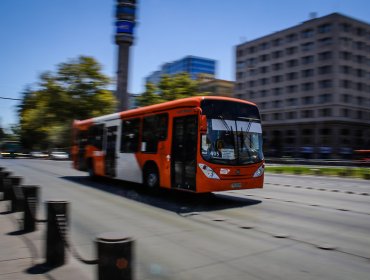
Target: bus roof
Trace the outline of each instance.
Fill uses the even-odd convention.
[[[248,101],[230,97],[216,96],[196,96],[161,103],[137,108],[102,116],[80,121],[75,119],[73,126],[78,126],[82,129],[86,129],[94,123],[111,119],[118,119],[128,117],[134,117],[138,115],[158,112],[160,111],[183,107],[193,107],[200,106],[201,101],[207,99],[214,100],[218,100],[238,102],[245,103],[251,105],[256,106],[256,104]]]

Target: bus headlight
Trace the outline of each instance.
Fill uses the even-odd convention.
[[[198,165],[202,171],[206,176],[208,178],[216,179],[220,179],[218,175],[208,166],[204,164],[199,163]]]
[[[263,175],[264,171],[264,165],[261,165],[256,171],[253,176],[254,177],[259,177]]]

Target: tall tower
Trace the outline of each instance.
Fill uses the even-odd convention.
[[[127,90],[129,66],[129,62],[130,48],[133,43],[134,37],[134,31],[136,15],[136,0],[117,0],[116,9],[116,28],[115,41],[118,46],[118,59],[117,82],[116,96],[118,101],[118,111],[128,110],[128,104],[129,98]]]

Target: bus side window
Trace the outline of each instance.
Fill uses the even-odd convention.
[[[120,148],[120,152],[123,153],[134,153],[138,151],[139,143],[139,135],[140,119],[138,118],[136,119],[122,120],[121,144]]]
[[[89,128],[88,135],[88,140],[89,144],[95,146],[97,149],[102,150],[103,142],[103,133],[104,125],[102,124],[98,125],[94,125]]]
[[[158,115],[150,116],[143,118],[142,145],[142,152],[147,153],[156,153],[158,146],[158,142],[166,139],[167,137],[168,114],[160,114]]]

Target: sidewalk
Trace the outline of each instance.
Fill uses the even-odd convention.
[[[22,213],[8,213],[8,201],[0,201],[0,280],[43,280],[47,279],[64,280],[71,280],[75,279],[84,280],[94,280],[96,276],[86,275],[87,273],[80,269],[80,264],[75,262],[71,262],[71,256],[67,256],[67,260],[66,264],[60,267],[52,269],[46,268],[43,264],[45,261],[44,257],[45,243],[45,225],[38,225],[38,230],[30,233],[23,233],[19,231],[20,227],[17,220],[21,217]]]

